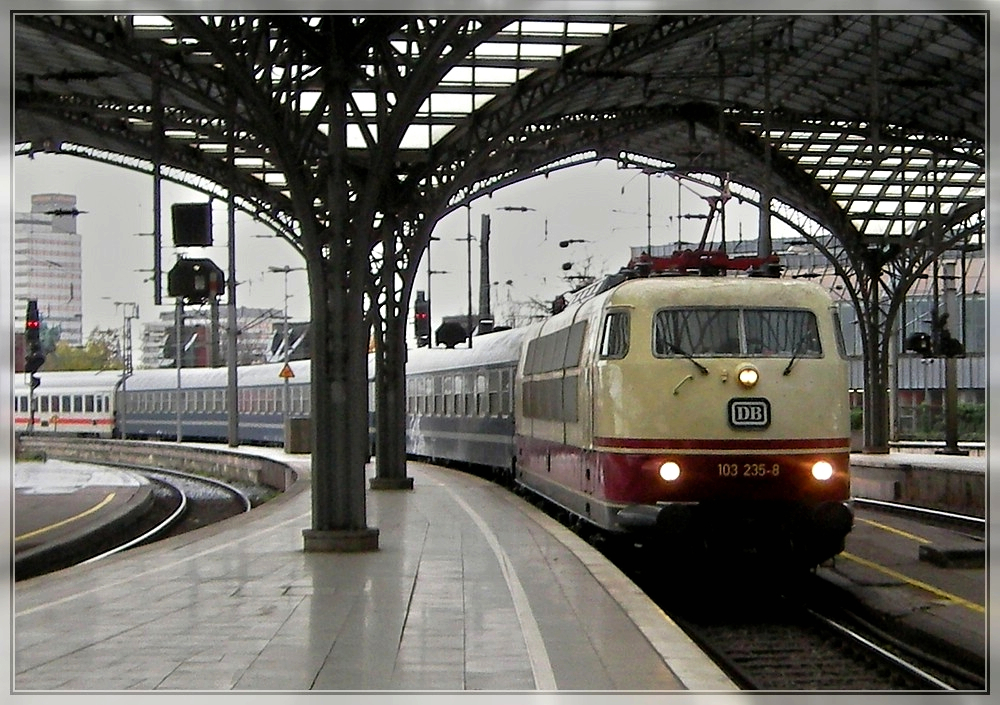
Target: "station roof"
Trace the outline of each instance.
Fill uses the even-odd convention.
[[[353,89],[348,101],[348,138],[356,166],[364,164],[383,141],[398,140],[397,170],[451,190],[451,204],[525,177],[581,160],[611,158],[634,168],[732,179],[749,199],[759,189],[820,222],[876,238],[917,238],[933,216],[980,229],[985,206],[987,14],[740,14],[466,16],[360,15],[338,39],[354,47]],[[229,184],[242,195],[239,206],[291,229],[287,171],[304,163],[316,170],[323,161],[327,117],[322,93],[330,35],[326,16],[60,15],[16,14],[13,18],[14,133],[16,154],[58,150],[146,171],[159,153],[167,176],[211,192]],[[275,153],[273,144],[299,145],[294,160]],[[228,137],[235,139],[234,159],[227,158]],[[162,119],[162,143],[151,128]]]

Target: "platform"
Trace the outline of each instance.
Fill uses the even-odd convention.
[[[89,552],[101,538],[134,521],[148,510],[153,501],[152,486],[143,476],[116,468],[55,459],[40,462],[19,462],[13,465],[14,492],[16,508],[13,527],[15,572],[16,578],[30,577],[49,570],[51,566],[71,565],[79,561],[79,555]]]
[[[658,608],[591,547],[526,502],[496,486],[467,474],[410,462],[413,490],[367,492],[367,523],[379,530],[379,550],[361,554],[303,552],[303,530],[310,526],[309,459],[275,450],[245,449],[285,459],[303,478],[282,496],[245,514],[197,531],[14,585],[13,692],[132,691],[370,692],[375,691],[648,691],[728,692],[736,688]]]

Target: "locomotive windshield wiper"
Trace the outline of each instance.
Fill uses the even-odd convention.
[[[667,344],[668,350],[681,356],[689,360],[698,368],[702,375],[706,375],[709,374],[709,370],[695,359],[692,355],[674,343],[668,342]]]
[[[794,364],[805,345],[810,340],[809,336],[803,336],[797,343],[793,350],[792,355],[783,371],[783,376],[789,375]]]

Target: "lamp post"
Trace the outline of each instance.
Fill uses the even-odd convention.
[[[123,318],[123,325],[121,347],[121,356],[123,365],[121,383],[121,405],[117,408],[118,414],[118,426],[121,432],[121,437],[125,439],[125,422],[127,410],[127,402],[126,389],[127,379],[133,372],[131,321],[139,317],[138,305],[134,302],[120,302],[116,301],[114,306],[122,308]]]
[[[443,271],[433,271],[431,264],[431,242],[440,240],[440,238],[434,236],[430,236],[426,250],[427,278],[427,307],[428,323],[432,322],[431,313],[431,305],[432,301],[431,292],[431,275],[437,273],[448,273]],[[428,340],[429,347],[433,347],[432,342]]]
[[[472,347],[473,334],[472,325],[472,283],[471,260],[471,245],[472,241],[471,226],[471,204],[467,204],[467,235],[465,239],[467,244],[467,312],[466,327],[468,347]]]
[[[284,281],[283,337],[283,358],[284,364],[287,368],[290,358],[289,344],[288,291],[288,274],[293,271],[303,271],[304,267],[294,268],[287,265],[283,267],[269,266],[268,271],[272,273],[282,273]],[[289,415],[289,379],[288,375],[282,375],[284,381],[282,403],[283,421],[286,437],[288,433]]]

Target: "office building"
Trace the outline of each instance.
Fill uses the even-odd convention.
[[[82,254],[81,238],[76,229],[76,196],[63,194],[34,194],[31,199],[31,211],[15,213],[14,243],[14,276],[15,330],[23,331],[27,301],[34,298],[38,303],[44,336],[47,329],[59,327],[61,340],[73,345],[83,345]]]

